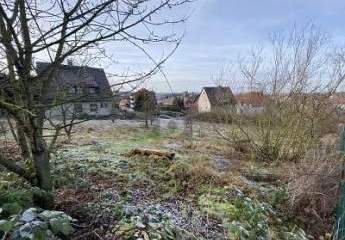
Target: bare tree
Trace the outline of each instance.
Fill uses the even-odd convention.
[[[332,120],[334,109],[330,103],[330,97],[345,79],[345,73],[343,52],[333,47],[329,36],[313,25],[309,25],[303,28],[295,28],[290,31],[273,34],[271,38],[271,48],[265,49],[257,48],[240,61],[240,71],[243,77],[243,81],[247,83],[247,92],[259,91],[265,94],[263,102],[263,111],[255,116],[234,115],[231,126],[224,132],[219,131],[222,137],[235,145],[246,143],[256,158],[265,161],[271,161],[282,158],[295,159],[300,157],[309,149],[317,144],[325,128],[333,125]]]
[[[47,135],[44,137],[51,137],[49,144],[49,152],[52,152],[59,136],[63,135],[67,137],[67,143],[71,143],[74,126],[80,124],[89,120],[89,118],[81,118],[80,114],[76,108],[76,107],[69,104],[62,104],[57,107],[56,111],[58,111],[58,116],[53,116],[55,117],[50,116],[46,118],[49,125],[44,127],[45,130],[51,131],[54,133],[51,135]]]
[[[177,19],[165,19],[166,13],[185,4],[189,0],[161,0],[157,1],[125,0],[76,0],[72,1],[56,0],[50,1],[2,0],[0,7],[0,55],[3,59],[0,63],[1,69],[6,75],[2,80],[5,87],[0,90],[0,108],[5,109],[14,120],[16,124],[17,136],[25,136],[22,141],[18,141],[20,149],[29,149],[34,172],[0,155],[0,164],[8,170],[17,174],[32,184],[48,192],[52,189],[52,183],[50,166],[49,147],[44,136],[44,123],[46,119],[46,111],[57,104],[47,103],[47,94],[58,66],[70,57],[80,58],[96,51],[100,54],[105,53],[106,45],[118,43],[122,47],[126,43],[136,47],[145,54],[149,55],[144,46],[155,44],[174,44],[178,46],[181,38],[174,33],[164,34],[164,26],[184,22],[185,16]],[[159,70],[161,66],[171,54],[168,54],[160,60],[152,60],[153,66],[149,71],[133,74],[114,74],[120,77],[124,77],[121,84],[146,79]],[[47,56],[51,63],[41,74],[37,72],[34,65],[35,60],[43,56]],[[37,202],[44,207],[50,207],[52,203],[52,197],[40,197]]]

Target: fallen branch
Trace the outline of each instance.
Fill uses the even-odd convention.
[[[175,153],[169,152],[165,152],[156,150],[140,149],[134,149],[130,151],[129,156],[139,155],[140,156],[151,156],[153,155],[172,160],[175,156]]]
[[[24,178],[29,182],[34,185],[35,183],[35,178],[23,167],[15,163],[16,162],[12,159],[9,159],[5,157],[0,153],[0,165],[4,167],[11,172],[15,173],[20,176]]]

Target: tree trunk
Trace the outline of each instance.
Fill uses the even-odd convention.
[[[34,200],[35,204],[36,204],[42,208],[47,209],[53,208],[54,201],[53,196],[51,192],[52,188],[52,183],[50,167],[50,157],[49,150],[47,146],[43,137],[43,120],[44,112],[38,113],[38,119],[31,119],[32,128],[33,130],[31,134],[30,142],[31,150],[37,181],[37,186],[42,190],[38,194],[34,194]]]
[[[72,139],[72,125],[71,126],[67,128],[67,127],[64,128],[66,136],[67,136],[67,143],[71,143]],[[74,123],[70,123],[72,124]]]
[[[9,127],[12,135],[17,144],[19,144],[18,141],[17,135],[15,129],[15,128],[12,123],[8,113],[6,113],[6,116]]]
[[[72,139],[72,135],[71,132],[68,132],[67,135],[67,143],[71,143]]]
[[[149,128],[148,120],[148,116],[146,112],[145,113],[145,128],[149,129],[147,128]]]
[[[30,158],[30,151],[29,147],[25,134],[21,125],[17,123],[17,136],[18,144],[20,148],[21,152],[21,157],[22,155],[23,160],[26,160]]]
[[[48,155],[44,152],[34,152],[33,155],[34,162],[35,164],[35,168],[37,176],[38,182],[38,186],[42,189],[46,190],[47,191],[51,191],[52,187],[51,183],[50,168],[49,159]]]
[[[53,207],[54,201],[53,196],[51,192],[52,188],[52,182],[50,168],[49,153],[46,152],[46,150],[37,150],[39,151],[34,150],[33,152],[32,150],[35,170],[36,171],[37,183],[38,187],[42,190],[45,190],[33,195],[34,196],[34,200],[35,204],[36,204],[42,208],[46,209],[50,209]]]

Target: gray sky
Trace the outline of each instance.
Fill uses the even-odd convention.
[[[311,22],[321,27],[323,31],[330,33],[334,41],[338,44],[345,44],[345,0],[339,0],[215,0],[200,0],[192,4],[186,11],[194,10],[186,25],[179,27],[178,31],[185,31],[186,35],[180,47],[164,66],[164,70],[174,92],[188,91],[198,91],[204,86],[214,85],[211,75],[217,73],[222,66],[235,64],[239,56],[244,54],[254,46],[259,44],[264,46],[268,39],[270,33],[290,29],[294,24],[303,25]],[[118,65],[119,69],[126,64],[140,66],[144,69],[147,63],[144,56],[139,51],[124,49],[117,49]],[[159,92],[170,92],[168,85],[159,73],[143,86]],[[160,54],[154,50],[154,55]]]

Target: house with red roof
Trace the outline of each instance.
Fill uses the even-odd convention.
[[[265,99],[266,97],[263,92],[247,92],[245,93],[241,93],[236,95],[237,103],[237,114],[250,115],[254,115],[263,112]]]

